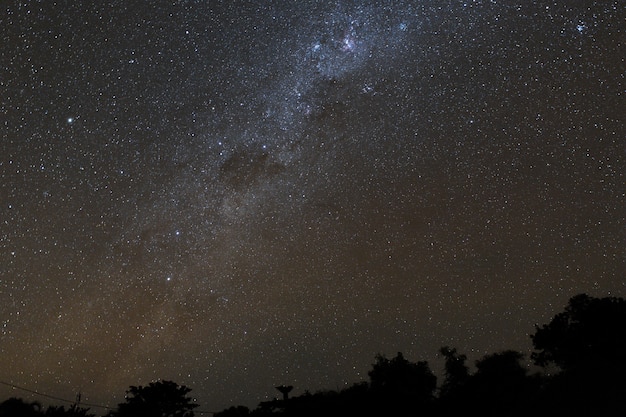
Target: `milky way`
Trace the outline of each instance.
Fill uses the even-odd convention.
[[[87,402],[115,406],[129,386],[162,378],[188,385],[205,411],[237,404],[253,405],[275,396],[274,385],[295,385],[294,393],[341,387],[364,379],[376,353],[404,353],[410,360],[427,360],[438,370],[437,348],[450,344],[473,358],[508,347],[527,353],[535,323],[545,323],[576,294],[625,296],[625,234],[624,39],[626,11],[619,1],[386,1],[382,2],[336,1],[180,1],[164,2],[7,2],[0,16],[0,353],[0,380],[71,400],[79,390]],[[28,393],[3,388],[0,393],[28,398]]]

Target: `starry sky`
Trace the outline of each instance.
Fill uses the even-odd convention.
[[[530,351],[534,323],[546,323],[576,294],[626,296],[625,5],[619,1],[476,0],[294,1],[10,1],[1,3],[0,18],[0,380],[71,400],[80,389],[84,401],[114,406],[127,389],[162,377],[191,387],[203,410],[219,410],[236,403],[251,406],[277,395],[276,384],[295,385],[293,393],[340,388],[365,379],[376,354],[403,352],[410,361],[428,360],[439,373],[438,347],[451,344],[473,359],[506,348]],[[0,396],[29,396],[2,386]]]

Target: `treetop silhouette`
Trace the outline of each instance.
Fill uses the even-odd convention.
[[[194,414],[192,410],[198,406],[192,398],[186,396],[192,389],[177,384],[171,381],[160,381],[151,383],[147,386],[131,386],[126,395],[126,402],[119,404],[117,410],[110,413],[109,417],[193,417]]]
[[[619,373],[623,375],[626,370],[626,362],[621,359],[626,351],[626,301],[621,298],[594,298],[582,293],[571,298],[564,312],[558,314],[546,325],[536,327],[536,333],[530,337],[536,350],[531,356],[536,364],[545,367],[553,363],[565,371],[603,372],[608,374]]]

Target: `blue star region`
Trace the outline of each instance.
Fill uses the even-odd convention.
[[[0,353],[4,381],[70,399],[80,390],[86,402],[114,405],[123,399],[125,388],[163,378],[187,385],[205,410],[274,398],[274,385],[293,384],[296,393],[341,387],[365,379],[375,354],[402,351],[409,360],[429,360],[434,370],[439,368],[438,347],[450,344],[474,358],[505,348],[528,351],[534,323],[546,323],[575,294],[624,296],[625,269],[624,8],[618,1],[336,1],[190,1],[148,2],[4,2],[0,16]],[[16,394],[0,386],[5,398]]]

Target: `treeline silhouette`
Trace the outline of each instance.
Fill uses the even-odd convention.
[[[370,381],[357,383],[343,390],[309,393],[289,398],[292,386],[276,386],[283,398],[260,403],[255,410],[239,405],[214,414],[218,417],[271,416],[299,417],[320,416],[430,416],[434,417],[471,416],[591,416],[626,417],[626,301],[621,298],[595,298],[582,293],[570,299],[568,305],[546,325],[536,327],[531,339],[534,349],[530,359],[543,370],[531,374],[523,363],[524,356],[520,352],[509,350],[487,355],[475,362],[475,371],[471,373],[465,355],[450,347],[442,347],[439,351],[445,362],[444,380],[438,386],[436,377],[426,361],[410,362],[400,352],[393,358],[377,355],[368,376]],[[170,381],[158,381],[145,386],[130,386],[124,402],[108,413],[106,417],[193,417],[197,405],[189,395],[190,389]],[[70,407],[48,407],[45,411],[39,404],[12,398],[0,404],[0,417],[62,416],[95,417],[88,410],[75,404]]]

